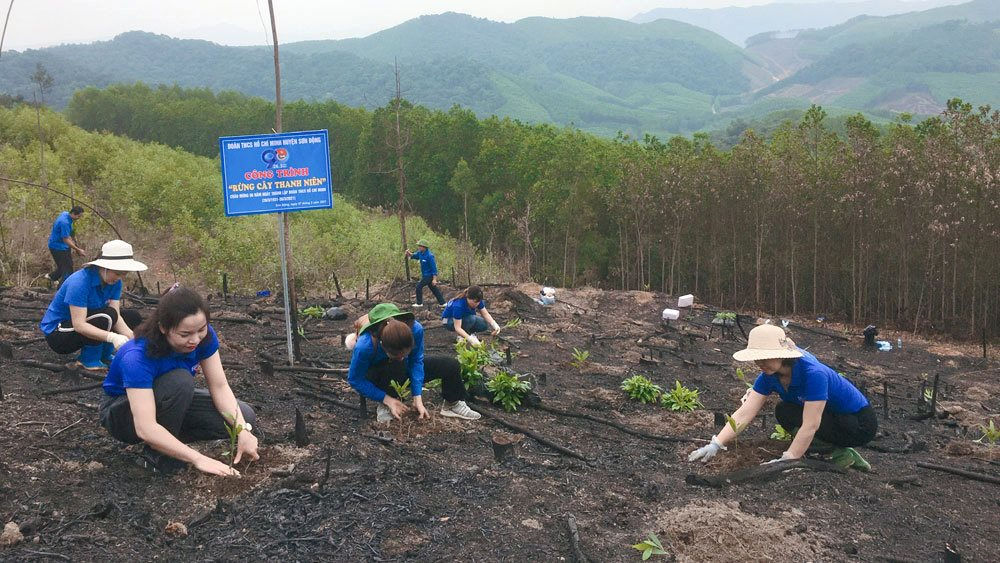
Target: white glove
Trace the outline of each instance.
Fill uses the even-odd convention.
[[[355,346],[358,337],[357,333],[351,333],[345,337],[345,346],[347,350],[353,350]]]
[[[478,347],[482,344],[481,343],[477,336],[473,334],[469,334],[466,338],[467,341],[471,346]]]
[[[710,443],[696,450],[689,455],[688,460],[693,461],[701,460],[701,461],[706,462],[716,455],[720,450],[724,450],[728,449],[718,441],[717,436],[713,436]]]
[[[495,321],[494,320],[492,324],[492,328],[493,330],[492,335],[496,335],[499,334],[500,330],[501,330],[499,324]]]
[[[779,462],[791,460],[796,459],[790,455],[786,450],[780,458],[773,459],[769,461],[761,463],[761,465],[765,465],[774,463]]]
[[[108,331],[106,338],[106,342],[112,343],[116,351],[123,345],[130,340],[129,338],[124,335],[117,333]]]

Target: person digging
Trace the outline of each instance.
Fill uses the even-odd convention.
[[[425,380],[442,379],[441,392],[445,401],[439,413],[443,416],[475,421],[482,416],[465,404],[466,392],[461,375],[461,366],[455,358],[448,356],[424,356],[424,329],[411,312],[401,312],[395,304],[383,303],[377,305],[356,321],[357,332],[348,336],[346,343],[352,354],[347,380],[354,390],[368,399],[378,403],[377,423],[389,423],[409,411],[389,381],[403,386],[409,379],[413,402],[419,419],[429,418],[429,414],[423,404],[422,393]]]
[[[743,398],[743,405],[731,416],[738,430],[752,423],[770,393],[777,393],[781,399],[775,409],[775,417],[780,425],[794,434],[794,439],[781,457],[764,463],[770,463],[801,458],[808,451],[818,453],[829,452],[833,461],[842,467],[851,467],[863,471],[870,471],[870,464],[853,448],[866,444],[876,436],[877,418],[866,397],[847,379],[819,361],[811,354],[797,347],[781,328],[773,325],[760,325],[749,332],[747,348],[732,354],[735,361],[754,362],[762,370]],[[689,461],[707,461],[724,449],[737,433],[728,423],[709,443],[689,454]]]
[[[415,300],[414,307],[423,307],[423,289],[425,286],[430,288],[439,305],[444,305],[445,301],[444,297],[438,285],[437,275],[438,271],[435,257],[429,248],[429,242],[425,239],[419,239],[417,242],[417,251],[413,252],[409,250],[405,250],[405,256],[409,259],[420,261],[421,273],[421,279],[417,284],[415,290]]]

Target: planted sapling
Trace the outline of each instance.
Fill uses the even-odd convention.
[[[519,318],[515,317],[504,324],[503,329],[511,329],[516,328],[524,322]]]
[[[243,425],[238,423],[236,415],[229,413],[223,413],[224,423],[229,440],[227,449],[222,452],[223,457],[229,458],[229,468],[232,469],[237,452],[239,434],[243,431]]]
[[[317,306],[310,306],[299,311],[300,316],[310,318],[321,318],[325,315],[325,310],[321,307]]]
[[[655,384],[645,376],[636,374],[622,381],[621,389],[632,399],[637,400],[642,403],[655,403],[661,395],[662,391],[661,387]]]
[[[745,424],[740,424],[730,415],[726,414],[726,419],[727,423],[734,432],[733,445],[734,449],[738,449],[738,436],[746,426]]]
[[[993,446],[1000,442],[1000,430],[996,427],[993,419],[990,419],[988,426],[986,425],[980,425],[983,432],[983,436],[975,441],[981,443],[986,442]]]
[[[742,368],[736,368],[736,374],[737,378],[748,388],[752,388],[753,384],[748,380],[744,371]]]
[[[510,412],[516,411],[520,405],[525,394],[532,388],[529,382],[521,380],[520,376],[501,371],[486,383],[486,387],[493,395],[493,402],[501,405],[505,411]]]
[[[737,316],[735,312],[726,311],[716,313],[714,320],[719,321],[717,324],[729,325],[733,324]]]
[[[698,408],[703,406],[699,400],[699,391],[696,389],[689,389],[682,385],[679,380],[675,380],[675,387],[661,394],[661,405],[674,411],[687,412],[692,412]]]
[[[457,355],[461,368],[461,374],[466,390],[472,389],[482,384],[483,378],[482,368],[485,364],[485,358],[479,349],[475,347],[469,346],[465,340],[461,340],[456,343],[455,347]]]
[[[575,368],[581,369],[585,366],[588,361],[590,354],[589,350],[583,349],[578,349],[574,347],[572,355],[574,359],[570,362]]]
[[[775,424],[775,431],[770,435],[771,439],[782,441],[791,441],[795,435],[787,431],[779,424]]]
[[[667,552],[666,552],[657,536],[653,533],[649,533],[645,540],[632,546],[635,549],[641,552],[643,561],[648,560],[653,555],[667,555]]]
[[[400,401],[404,403],[410,399],[412,393],[410,380],[408,377],[401,385],[394,380],[390,380],[390,385],[397,394]]]

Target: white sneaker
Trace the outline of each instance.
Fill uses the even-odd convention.
[[[381,424],[390,423],[394,420],[394,418],[389,407],[382,403],[377,405],[377,411],[376,422]]]
[[[425,306],[422,304],[415,303],[411,305],[413,306],[411,307],[416,308],[421,308]]]
[[[465,401],[457,401],[453,403],[444,402],[439,414],[446,417],[459,418],[466,420],[476,420],[480,419],[482,415],[469,407]]]

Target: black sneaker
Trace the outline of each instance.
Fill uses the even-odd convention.
[[[187,468],[189,464],[187,463],[156,451],[145,445],[139,457],[141,465],[152,472],[164,475],[173,475]]]

